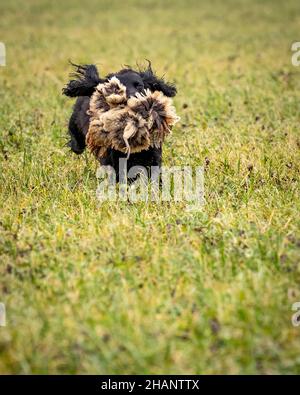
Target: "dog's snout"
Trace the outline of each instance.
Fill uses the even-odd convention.
[[[127,87],[126,90],[126,94],[128,98],[132,96],[136,96],[134,95],[139,91],[134,87]]]

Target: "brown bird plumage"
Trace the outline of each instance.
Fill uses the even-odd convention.
[[[108,82],[98,84],[97,88],[91,98],[88,113],[90,116],[90,123],[88,132],[86,138],[87,145],[91,151],[98,158],[104,157],[109,147],[119,151],[127,153],[128,157],[132,153],[140,152],[147,149],[151,146],[160,147],[164,140],[165,136],[169,134],[173,125],[179,120],[171,99],[159,91],[152,92],[148,89],[142,94],[138,93],[133,97],[127,99],[126,92],[126,88],[116,77],[112,77]]]

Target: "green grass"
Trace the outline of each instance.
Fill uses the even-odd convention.
[[[299,181],[300,139],[299,135],[300,69],[291,65],[291,43],[300,40],[298,0],[288,1],[149,1],[13,1],[0,3],[2,41],[7,47],[7,67],[0,67],[0,137],[1,185],[0,217],[0,302],[6,303],[7,327],[0,327],[0,373],[162,373],[300,373],[300,328],[291,325],[292,304],[300,299],[300,256]],[[179,91],[174,103],[182,120],[165,144],[164,161],[166,165],[206,165],[205,180],[206,204],[200,212],[187,212],[185,203],[155,204],[98,203],[96,197],[96,162],[91,155],[74,156],[65,146],[66,126],[73,102],[60,94],[70,71],[68,60],[97,64],[103,74],[117,70],[124,64],[142,63],[145,58],[151,59],[157,72],[176,82]]]

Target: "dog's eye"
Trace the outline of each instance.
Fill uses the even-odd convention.
[[[142,87],[141,83],[139,82],[134,82],[134,87],[137,88],[137,89]]]

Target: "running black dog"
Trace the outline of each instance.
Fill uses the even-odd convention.
[[[145,70],[140,70],[136,71],[130,68],[126,68],[114,73],[109,74],[105,77],[101,78],[95,65],[78,65],[72,64],[77,70],[70,76],[72,78],[63,90],[63,94],[70,97],[77,97],[69,123],[69,128],[70,140],[68,144],[73,152],[80,154],[84,151],[86,144],[85,138],[89,128],[90,117],[87,113],[89,107],[90,99],[99,83],[103,83],[108,81],[115,75],[126,88],[126,93],[127,97],[133,96],[137,93],[141,93],[148,89],[153,92],[160,91],[165,95],[169,97],[174,97],[177,92],[176,87],[172,84],[167,82],[162,78],[158,78],[153,71],[150,62]],[[142,166],[146,168],[153,166],[161,167],[162,159],[162,148],[150,147],[149,149],[136,153],[131,154],[128,160],[127,167],[129,169],[133,166]],[[113,149],[109,149],[107,155],[99,161],[103,165],[109,165],[113,167],[118,174],[119,158],[124,158],[127,156],[122,152]]]

